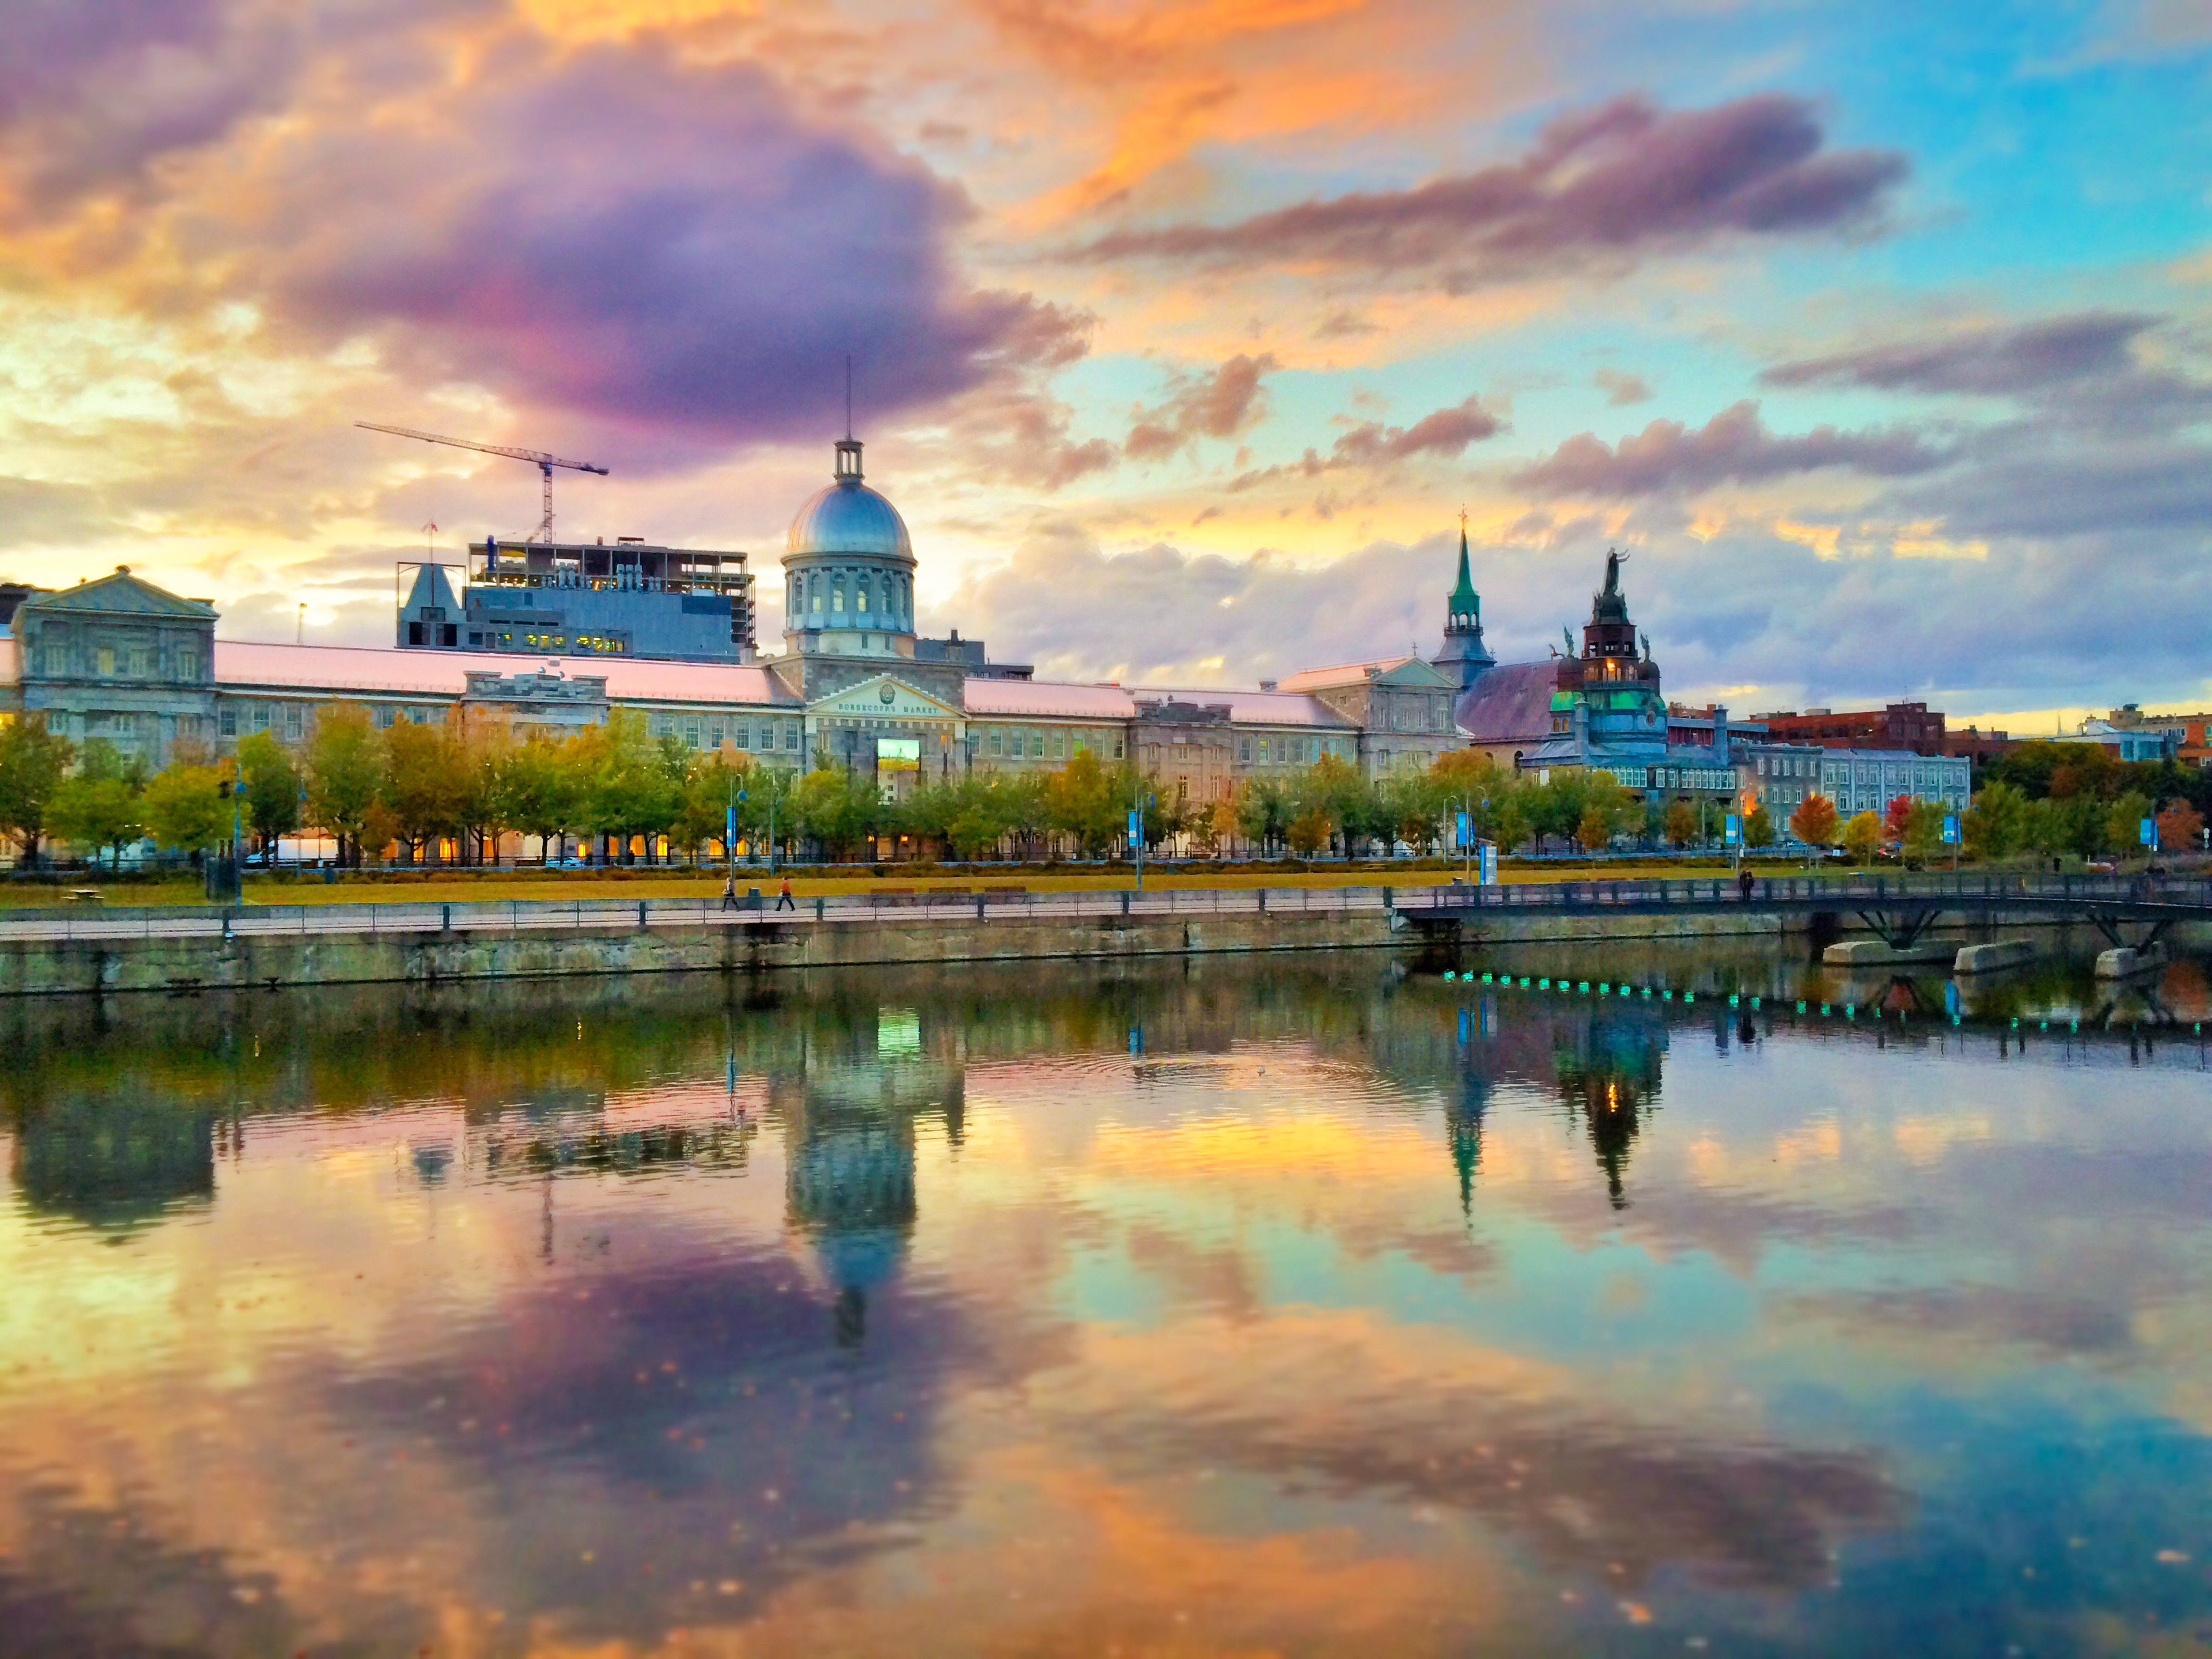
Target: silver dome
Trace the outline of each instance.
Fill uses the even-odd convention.
[[[910,564],[915,562],[908,532],[897,511],[881,494],[853,478],[830,484],[813,496],[797,514],[787,533],[786,559],[828,555],[861,555],[894,557]]]

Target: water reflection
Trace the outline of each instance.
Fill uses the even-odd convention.
[[[565,984],[0,1006],[10,1205],[1,1215],[0,1627],[10,1651],[650,1650],[741,1638],[756,1652],[1292,1649],[1362,1652],[1662,1646],[1854,1651],[2079,1648],[2209,1618],[2212,1119],[2202,1048],[2171,1030],[2042,1030],[2100,988],[2069,963],[1985,988],[1987,1023],[1953,1026],[1940,978],[1884,975],[1849,1019],[1794,1015],[1837,984],[1820,968],[1713,947],[1660,956],[1542,947],[1565,994],[1443,982],[1375,957]],[[2187,962],[2128,996],[2187,1014],[2204,981]],[[1613,994],[1622,980],[1696,991],[1698,1000]]]

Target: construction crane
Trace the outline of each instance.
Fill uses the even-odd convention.
[[[607,477],[610,470],[601,465],[562,459],[544,453],[517,447],[489,445],[419,430],[357,421],[356,428],[529,462],[539,467],[543,482],[543,514],[534,540],[550,544],[553,538],[552,469],[558,467]]]

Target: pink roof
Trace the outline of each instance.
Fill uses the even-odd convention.
[[[11,635],[0,635],[0,684],[15,684],[18,678],[18,662],[16,642]]]
[[[506,676],[540,671],[550,661],[569,678],[605,676],[609,696],[615,701],[660,701],[799,707],[769,672],[761,665],[683,662],[617,657],[559,658],[525,654],[217,641],[215,647],[215,678],[225,687],[294,688],[452,698],[462,696],[469,672],[487,672]]]
[[[1079,720],[1128,720],[1134,715],[1133,702],[1128,691],[1117,686],[990,678],[969,678],[964,683],[963,702],[969,716],[1018,716]]]
[[[1231,720],[1240,724],[1289,726],[1351,731],[1358,729],[1354,724],[1315,697],[1296,691],[1260,691],[1233,688],[1162,687],[1147,685],[1131,688],[1132,698],[1147,701],[1162,698],[1204,704],[1229,704]]]
[[[1363,683],[1372,673],[1385,673],[1411,659],[1407,653],[1379,659],[1309,669],[1289,675],[1279,683],[1285,691],[1297,691]]]

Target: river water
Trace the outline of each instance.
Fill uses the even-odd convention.
[[[1941,977],[1845,983],[1779,957],[1582,946],[1480,961],[1513,988],[1415,970],[1377,955],[538,983],[0,1006],[0,1650],[11,1654],[1645,1653],[2200,1653],[2212,1639],[2212,1114],[2204,972],[2187,961],[2114,997],[2068,963],[1965,995]]]

